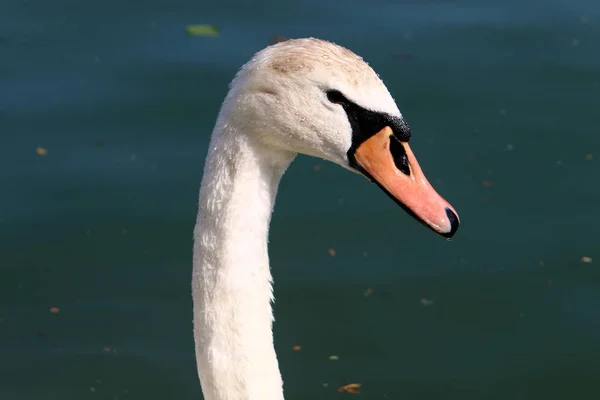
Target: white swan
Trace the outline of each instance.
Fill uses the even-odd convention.
[[[297,153],[323,158],[365,176],[377,184],[398,203],[418,219],[442,235],[449,237],[457,230],[459,222],[456,212],[428,183],[408,145],[410,131],[388,90],[371,67],[353,52],[329,42],[312,39],[289,40],[266,48],[256,54],[236,75],[219,113],[210,143],[199,195],[199,209],[194,234],[193,275],[194,331],[198,372],[205,400],[282,400],[284,396],[272,334],[272,278],[270,274],[267,243],[270,220],[280,179]]]

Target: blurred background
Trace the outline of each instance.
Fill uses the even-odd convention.
[[[2,0],[0,8],[0,400],[119,399],[201,399],[194,358],[190,288],[193,227],[197,209],[197,197],[208,140],[219,108],[235,71],[257,51],[283,38],[312,36],[337,42],[363,56],[383,78],[413,130],[412,147],[431,182],[458,210],[463,225],[450,243],[419,225],[367,180],[326,162],[304,156],[295,160],[282,182],[271,227],[270,253],[275,285],[275,339],[288,399],[329,399],[347,396],[368,399],[598,399],[600,395],[600,247],[600,140],[597,117],[600,101],[600,4],[596,1],[471,0],[203,1],[198,0],[146,1]],[[338,386],[360,382],[360,394],[338,393]],[[185,31],[190,24],[210,24],[192,36]]]

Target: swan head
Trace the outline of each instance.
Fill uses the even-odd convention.
[[[267,146],[291,153],[300,153],[325,159],[363,175],[376,184],[397,203],[416,219],[443,236],[452,237],[458,228],[459,218],[453,207],[436,192],[425,177],[409,145],[411,131],[389,91],[374,70],[359,56],[347,49],[327,41],[309,38],[288,40],[268,47],[257,53],[238,73],[232,82],[223,109],[235,111],[227,114],[228,123],[236,123],[242,132]]]

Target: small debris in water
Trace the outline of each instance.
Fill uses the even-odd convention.
[[[52,313],[56,314],[60,312],[60,308],[56,307],[51,307],[50,306],[49,311]]]
[[[339,360],[339,357],[336,355],[331,355],[327,358],[329,358],[329,360]]]
[[[328,251],[331,256],[336,256],[336,250],[332,248],[329,248]]]
[[[585,156],[585,160],[589,161],[593,160],[593,156],[590,152],[590,154],[586,154]]]
[[[586,263],[590,263],[592,262],[592,258],[587,256],[583,256],[581,259],[582,262]]]
[[[488,180],[484,180],[483,182],[482,180],[482,185],[487,188],[494,186],[492,182]]]
[[[321,168],[321,166],[317,164],[317,165],[314,166],[313,169],[315,172],[319,172]]]
[[[292,347],[293,351],[299,351],[301,350],[301,346],[297,345],[296,345]]]
[[[38,146],[35,150],[38,155],[43,156],[47,155],[47,150],[43,147]]]
[[[367,288],[363,294],[366,298],[367,297],[369,296],[374,292],[372,288]]]
[[[427,307],[433,305],[434,301],[429,299],[423,298],[421,298],[420,301],[423,306]]]
[[[360,394],[359,388],[363,385],[359,383],[349,383],[351,384],[346,384],[342,386],[337,389],[338,392],[343,393]]]
[[[217,28],[213,25],[201,24],[197,24],[193,25],[188,25],[186,28],[186,33],[191,36],[218,36],[219,32]]]

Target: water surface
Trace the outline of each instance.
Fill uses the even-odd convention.
[[[190,287],[192,232],[204,157],[215,117],[234,72],[275,35],[293,37],[314,36],[335,41],[362,55],[381,74],[413,130],[412,146],[431,182],[459,211],[463,226],[450,243],[421,227],[364,178],[320,160],[299,156],[282,181],[271,228],[270,253],[277,301],[275,335],[287,399],[329,399],[341,396],[335,389],[346,382],[362,383],[360,399],[597,399],[600,368],[599,174],[600,140],[596,115],[600,102],[600,6],[594,1],[359,1],[250,2],[148,1],[144,3],[6,0],[0,6],[0,247],[0,398],[10,400],[57,399],[201,399],[194,361]],[[190,23],[210,23],[220,27],[220,37],[188,37],[183,29]],[[44,157],[35,153],[37,145],[48,150]]]

